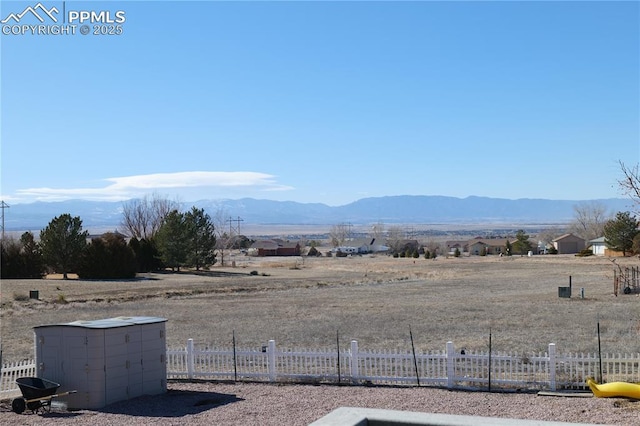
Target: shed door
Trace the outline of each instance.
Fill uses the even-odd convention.
[[[109,404],[118,401],[124,400],[128,398],[128,387],[129,383],[128,372],[128,361],[127,354],[128,336],[127,331],[134,327],[124,327],[120,328],[104,329],[105,349],[105,404]]]
[[[67,401],[69,408],[84,408],[90,399],[90,391],[88,383],[87,344],[86,329],[78,327],[63,327],[62,332],[64,337],[63,358],[63,378],[61,382],[65,390],[77,390],[77,393],[68,396]]]
[[[35,330],[36,348],[36,356],[37,370],[36,375],[41,378],[47,379],[61,384],[64,387],[63,379],[64,375],[62,362],[63,358],[62,339],[62,328],[58,327],[46,327]]]

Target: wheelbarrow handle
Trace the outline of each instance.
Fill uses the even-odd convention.
[[[26,400],[24,401],[27,403],[35,402],[40,401],[44,401],[52,399],[56,397],[64,396],[67,395],[77,393],[77,390],[71,390],[73,391],[69,391],[61,393],[50,395],[43,397]]]

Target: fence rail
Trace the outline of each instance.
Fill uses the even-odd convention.
[[[606,382],[619,381],[640,382],[640,354],[611,355],[602,353],[601,359],[597,354],[556,354],[556,344],[549,344],[547,352],[527,355],[515,353],[492,353],[480,351],[457,351],[452,342],[447,342],[445,349],[419,353],[378,350],[360,350],[357,341],[352,341],[349,347],[340,350],[334,349],[279,349],[273,339],[264,347],[252,348],[196,346],[191,338],[183,348],[167,348],[167,379],[207,379],[244,381],[336,383],[390,385],[422,385],[464,389],[499,388],[514,388],[536,390],[585,389],[587,376]],[[36,375],[35,361],[29,360],[2,366],[0,378],[0,399],[21,395],[15,383],[16,378]]]

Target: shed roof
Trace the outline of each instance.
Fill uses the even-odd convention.
[[[557,242],[566,239],[571,239],[585,241],[582,238],[575,235],[571,233],[566,233],[552,240],[553,242]]]
[[[35,326],[34,329],[38,328],[60,326],[76,327],[98,329],[102,329],[123,327],[146,324],[165,322],[168,320],[167,319],[158,317],[136,316],[134,317],[119,317],[95,320],[79,320],[67,323],[63,323]]]

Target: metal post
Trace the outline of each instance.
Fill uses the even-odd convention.
[[[339,331],[338,329],[336,333],[337,353],[337,366],[338,380],[338,384],[341,384],[341,372],[340,367],[341,369],[340,362],[340,352],[339,335]]]
[[[415,348],[412,333],[411,328],[409,325],[409,330],[411,343],[413,356],[414,365],[417,382],[417,385],[420,386],[420,383],[419,374],[416,356],[415,352]]]
[[[234,372],[234,382],[237,381],[237,364],[236,347],[235,330],[233,330],[232,333],[233,354]]]

